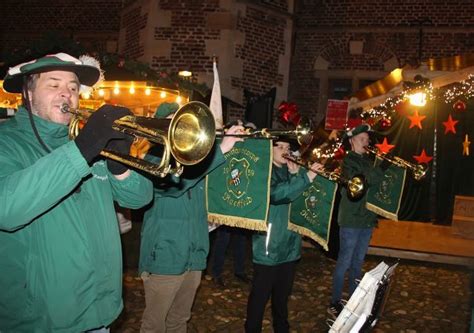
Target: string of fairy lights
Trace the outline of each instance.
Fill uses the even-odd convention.
[[[467,79],[456,84],[451,88],[446,90],[443,95],[445,103],[450,103],[454,102],[457,98],[463,98],[468,99],[474,97],[474,75],[469,75]]]
[[[416,82],[409,82],[405,83],[405,89],[399,94],[393,97],[388,98],[381,104],[375,107],[365,110],[350,110],[349,112],[355,113],[364,120],[372,119],[375,124],[377,120],[384,119],[391,120],[392,115],[399,104],[409,100],[412,105],[419,106],[423,106],[428,101],[441,100],[448,104],[456,101],[462,99],[466,100],[474,97],[474,75],[470,74],[467,79],[453,84],[448,88],[434,88],[429,80],[425,79],[420,79]],[[320,160],[335,158],[342,148],[342,138],[338,137],[334,140],[330,141],[323,146],[315,147],[311,153],[314,158]]]

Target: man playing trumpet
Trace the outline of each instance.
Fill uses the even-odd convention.
[[[98,159],[99,154],[105,147],[128,152],[131,141],[125,134],[114,131],[111,126],[115,120],[131,112],[127,109],[105,105],[95,112],[75,140],[69,140],[68,125],[71,115],[61,111],[61,105],[66,104],[73,108],[78,108],[80,85],[93,86],[99,78],[99,69],[69,55],[61,53],[47,56],[10,68],[3,84],[5,91],[23,94],[23,103],[15,117],[0,125],[0,250],[1,284],[0,303],[0,332],[74,332],[95,331],[108,332],[107,328],[122,311],[122,262],[120,236],[114,206],[114,200],[124,207],[139,208],[152,199],[152,185],[150,181],[117,162]]]
[[[344,307],[341,301],[345,274],[349,269],[349,298],[356,288],[356,280],[360,278],[362,266],[367,252],[373,229],[377,222],[377,215],[366,208],[366,202],[367,192],[356,198],[350,198],[347,187],[341,187],[341,199],[338,212],[339,236],[340,245],[337,262],[333,276],[333,285],[331,301],[327,311],[335,320]],[[357,176],[365,179],[365,186],[376,184],[383,179],[383,169],[388,167],[389,162],[382,162],[381,167],[374,167],[372,160],[368,158],[365,147],[369,146],[369,133],[371,129],[369,125],[363,124],[347,132],[345,136],[352,148],[344,158],[342,165],[342,174],[347,180]]]
[[[269,210],[267,232],[263,234],[259,233],[253,235],[253,253],[254,273],[252,286],[247,305],[247,316],[245,327],[245,332],[262,332],[262,322],[266,304],[271,295],[272,305],[273,328],[275,332],[289,332],[287,303],[292,289],[295,274],[296,262],[301,258],[301,236],[293,231],[288,230],[289,210],[290,203],[295,200],[312,182],[316,175],[315,171],[321,169],[322,165],[314,162],[309,170],[301,169],[299,165],[284,157],[290,153],[290,143],[279,138],[274,144],[273,151],[273,162],[270,193],[270,206]]]

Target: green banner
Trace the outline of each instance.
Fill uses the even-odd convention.
[[[329,234],[333,209],[337,188],[337,184],[321,176],[316,176],[311,185],[291,204],[290,211],[290,217],[288,229],[310,238],[320,244],[326,251],[328,250]]]
[[[250,139],[236,143],[233,149],[225,155],[226,163],[212,171],[207,177],[207,201],[208,221],[215,223],[261,231],[266,231],[266,223],[270,197],[269,193],[272,161],[272,140]]]
[[[383,178],[377,185],[368,187],[366,207],[369,210],[385,218],[398,221],[398,213],[400,208],[406,174],[406,169],[392,164],[388,168],[384,173]],[[378,157],[375,162],[377,166],[381,161]]]

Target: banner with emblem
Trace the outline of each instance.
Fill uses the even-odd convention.
[[[368,189],[366,207],[369,210],[388,219],[397,221],[406,177],[406,169],[395,165],[391,164],[385,172],[381,181],[375,185],[369,187]],[[378,157],[375,162],[377,166],[381,161]]]
[[[288,229],[308,237],[312,239],[322,246],[328,252],[329,233],[337,188],[337,184],[321,176],[316,176],[312,183],[295,201],[291,203]]]
[[[237,142],[232,150],[225,155],[226,163],[212,171],[207,177],[207,201],[208,221],[214,223],[261,231],[266,231],[266,225],[270,196],[269,192],[271,175],[272,159],[272,140],[252,139],[247,139],[243,142]]]

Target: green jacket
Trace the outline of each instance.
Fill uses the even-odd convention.
[[[154,202],[150,209],[146,211],[142,227],[139,271],[163,275],[179,275],[188,270],[195,271],[205,270],[209,248],[209,238],[205,192],[205,176],[212,170],[224,162],[225,158],[220,149],[216,148],[214,153],[198,165],[186,167],[180,178],[172,178],[171,182],[167,180],[161,184],[155,184],[154,191]]]
[[[301,167],[298,174],[294,175],[290,174],[286,166],[280,167],[273,165],[272,170],[270,193],[270,204],[268,218],[268,226],[267,233],[255,233],[253,236],[253,262],[257,264],[272,266],[288,262],[294,261],[299,259],[301,255],[301,236],[293,231],[288,230],[289,211],[290,203],[298,198],[299,195],[311,184],[305,170]],[[269,237],[268,247],[265,243]]]
[[[358,200],[353,201],[348,197],[346,187],[341,186],[341,199],[338,212],[338,222],[341,227],[360,228],[371,228],[375,226],[377,222],[377,214],[374,213],[366,209],[367,194]],[[356,175],[363,175],[366,180],[366,186],[369,187],[380,182],[383,176],[382,170],[378,167],[373,167],[373,162],[367,156],[367,154],[361,155],[354,152],[350,151],[343,160],[342,167],[342,172],[343,176],[349,179]]]
[[[134,172],[125,180],[119,181],[109,173],[104,161],[98,161],[90,168],[73,141],[69,141],[67,126],[52,123],[35,116],[35,122],[41,137],[53,152],[47,154],[34,136],[26,109],[20,109],[15,117],[0,125],[0,271],[0,332],[79,332],[111,324],[122,310],[122,263],[120,238],[113,200],[126,207],[138,208],[152,199],[152,183]]]

